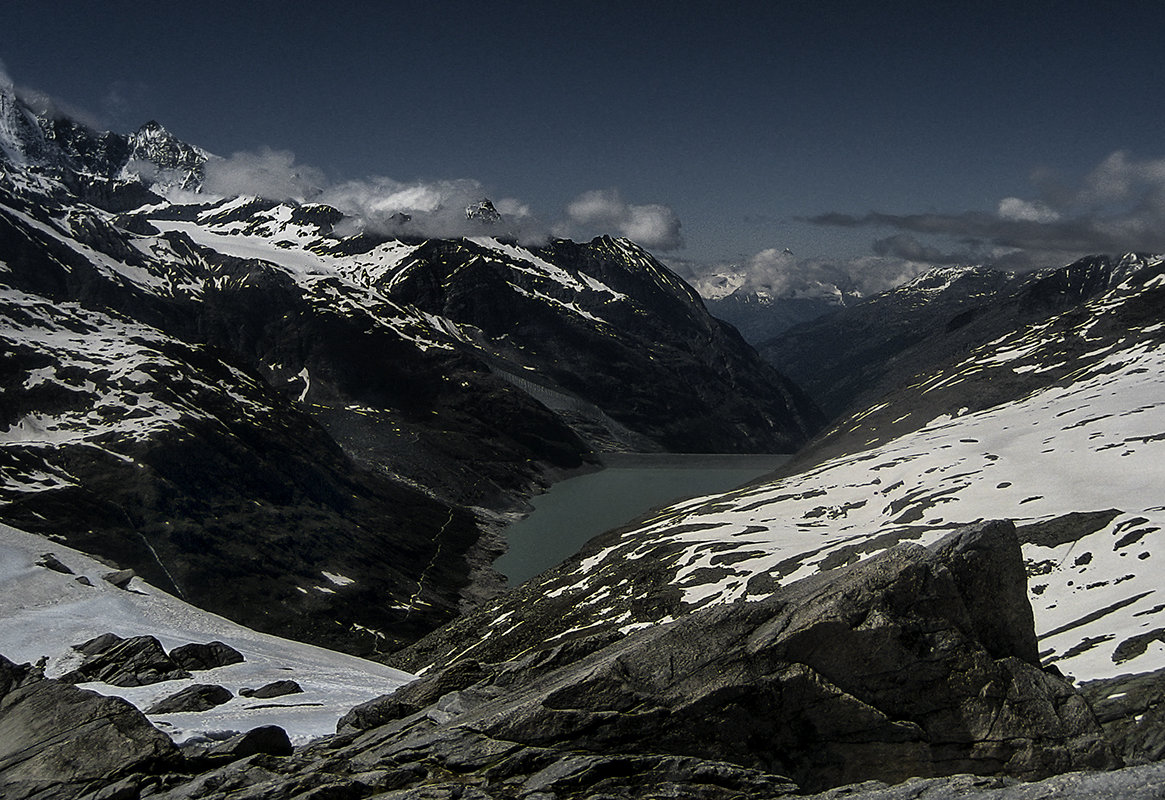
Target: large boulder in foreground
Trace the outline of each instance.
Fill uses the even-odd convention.
[[[169,656],[179,667],[191,671],[207,670],[242,662],[245,660],[243,655],[231,646],[219,641],[213,641],[208,643],[193,643],[182,645],[171,650]]]
[[[225,687],[213,684],[194,684],[159,700],[145,709],[144,713],[153,715],[189,712],[200,712],[209,710],[230,701],[235,696]]]
[[[168,737],[154,727],[136,708],[120,698],[103,696],[62,682],[43,679],[27,665],[17,666],[0,655],[0,794],[5,800],[75,798],[90,790],[108,785],[131,773],[152,771],[178,760],[178,750]]]
[[[1071,770],[1119,766],[1087,704],[1065,679],[1039,669],[1019,549],[1011,523],[994,521],[961,530],[929,549],[909,543],[850,567],[826,572],[781,588],[764,601],[721,606],[593,648],[580,641],[537,652],[518,662],[475,669],[452,665],[468,682],[450,681],[450,671],[437,672],[342,719],[340,729],[353,731],[397,718],[439,720],[441,730],[469,729],[489,738],[562,753],[663,754],[723,762],[792,778],[804,791],[875,779],[894,783],[910,777],[967,773],[1036,779]]]
[[[1030,615],[1013,527],[1008,523],[988,523],[961,530],[929,549],[908,543],[867,560],[780,588],[764,601],[717,606],[678,621],[622,636],[582,633],[502,663],[455,662],[354,711],[340,721],[339,733],[296,751],[231,751],[232,764],[218,767],[219,752],[196,753],[203,775],[171,775],[165,782],[167,800],[238,800],[277,797],[471,797],[479,800],[680,797],[690,800],[767,800],[867,781],[895,784],[915,776],[931,780],[970,772],[996,788],[1080,769],[1103,769],[1120,765],[1089,706],[1066,680],[1034,664]],[[20,753],[58,741],[27,730],[0,733],[5,746]],[[984,785],[961,777],[904,787],[944,798],[953,788]],[[116,749],[69,736],[83,754]],[[102,711],[93,709],[79,719],[100,721]],[[131,758],[108,778],[125,777]],[[888,797],[912,797],[893,787]]]

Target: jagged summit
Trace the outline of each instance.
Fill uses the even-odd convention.
[[[502,217],[501,213],[497,211],[491,200],[487,198],[482,199],[465,207],[465,213],[466,219],[488,225],[492,225],[501,221]]]
[[[110,210],[120,211],[151,200],[142,188],[163,191],[173,188],[198,190],[204,176],[203,168],[210,154],[175,137],[154,119],[128,135],[96,130],[49,109],[39,110],[26,103],[11,86],[0,90],[0,159],[55,178],[90,202]]]
[[[13,163],[24,165],[38,160],[43,157],[46,148],[43,133],[38,125],[36,115],[19,99],[11,81],[5,81],[0,72],[0,157]]]
[[[162,189],[174,187],[179,189],[195,191],[201,188],[205,175],[205,164],[211,155],[205,151],[181,141],[155,120],[150,120],[128,137],[130,153],[122,172],[128,177],[137,176]]]
[[[934,267],[903,283],[893,291],[924,291],[928,292],[941,291],[950,286],[953,281],[967,276],[980,275],[996,271],[991,268],[981,265],[955,265]]]

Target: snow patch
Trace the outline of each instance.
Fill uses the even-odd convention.
[[[277,701],[256,702],[238,696],[222,706],[200,713],[152,715],[151,720],[178,741],[216,731],[242,731],[270,723],[284,728],[296,745],[334,732],[337,719],[355,705],[391,691],[414,679],[412,675],[367,660],[260,633],[189,605],[137,578],[130,593],[99,579],[110,568],[73,549],[0,524],[0,647],[1,654],[18,663],[49,657],[48,677],[62,674],[70,663],[71,647],[109,631],[124,637],[153,634],[166,649],[193,642],[221,641],[243,653],[245,662],[195,673],[192,678],[130,688],[88,682],[84,688],[124,698],[141,709],[194,683],[221,684],[236,694],[243,687],[257,688],[276,679],[297,680],[305,692]],[[89,577],[93,586],[83,586],[71,576],[35,566],[40,554],[50,551],[77,574]]]

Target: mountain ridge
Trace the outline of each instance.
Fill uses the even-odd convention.
[[[4,486],[0,517],[21,528],[54,535],[135,569],[162,587],[256,627],[366,654],[392,651],[503,588],[490,564],[503,546],[497,532],[530,495],[557,475],[593,462],[593,449],[792,449],[821,422],[811,403],[702,308],[686,285],[642,250],[610,238],[531,249],[499,239],[417,240],[335,232],[343,216],[331,206],[179,193],[169,202],[153,191],[182,174],[191,179],[209,156],[150,123],[129,137],[96,133],[63,117],[41,118],[6,95],[24,126],[5,150],[36,157],[0,160],[0,208],[6,389],[0,443],[11,480]],[[320,568],[354,578],[341,589],[319,586]],[[571,354],[592,350],[582,375]],[[701,391],[677,393],[680,374]]]
[[[807,321],[757,346],[769,363],[779,363],[832,418],[863,403],[868,405],[894,387],[911,384],[914,370],[936,367],[1020,326],[1034,323],[1070,309],[1120,283],[1130,273],[1160,258],[1154,255],[1129,253],[1118,257],[1095,255],[1065,265],[1019,274],[982,266],[942,267],[931,270],[902,285],[857,304],[840,313]]]

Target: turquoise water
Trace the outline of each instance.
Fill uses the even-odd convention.
[[[579,476],[556,483],[545,493],[532,500],[534,511],[526,518],[509,526],[504,532],[510,549],[493,566],[506,577],[511,585],[517,585],[570,557],[596,535],[622,525],[651,510],[687,498],[729,490],[771,471],[790,458],[786,455],[741,456],[729,455],[614,454],[604,457],[606,467],[600,471]]]

